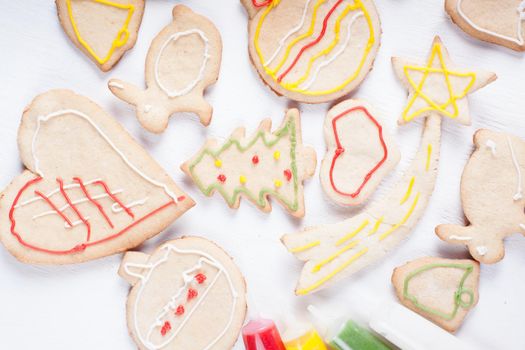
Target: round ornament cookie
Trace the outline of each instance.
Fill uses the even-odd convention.
[[[145,6],[145,0],[55,0],[60,23],[66,34],[77,47],[93,61],[104,72],[109,71],[120,60],[123,55],[135,45]]]
[[[371,69],[380,44],[381,28],[378,12],[372,0],[241,0],[249,15],[249,53],[253,64],[264,82],[278,94],[300,102],[319,103],[335,100],[353,91],[363,80]]]
[[[118,272],[132,287],[127,300],[127,323],[132,337],[141,350],[204,350],[216,350],[231,349],[237,340],[246,314],[247,307],[245,282],[241,273],[230,257],[217,245],[203,238],[197,237],[186,237],[167,242],[159,247],[150,255],[138,252],[127,252]]]

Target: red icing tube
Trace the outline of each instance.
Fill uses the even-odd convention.
[[[258,319],[256,320],[252,320],[245,326],[244,326],[242,331],[243,339],[246,350],[286,350],[274,322],[267,319]]]

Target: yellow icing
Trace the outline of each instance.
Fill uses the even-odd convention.
[[[365,219],[359,227],[355,230],[349,233],[337,241],[336,244],[337,246],[342,244],[347,241],[351,239],[364,229],[369,223],[369,219]]]

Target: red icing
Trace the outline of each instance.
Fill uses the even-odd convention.
[[[195,276],[195,280],[199,283],[197,284],[201,284],[205,282],[207,278],[204,274],[200,273]]]
[[[188,301],[193,299],[197,297],[198,295],[198,294],[197,290],[191,288],[188,290],[187,299]]]
[[[286,181],[290,181],[292,177],[292,173],[290,169],[285,169],[283,173],[285,177],[288,180]]]
[[[134,215],[131,210],[124,205],[115,195],[113,195],[107,185],[102,181],[97,181],[93,183],[96,184],[101,185],[104,189],[105,191],[112,200],[119,204],[119,205],[130,217],[134,218]]]
[[[252,3],[254,7],[262,7],[267,6],[271,4],[273,0],[266,0],[260,3],[259,2],[258,4],[256,0],[252,0]]]
[[[107,221],[111,228],[114,228],[114,226],[100,203],[93,199],[87,190],[83,182],[80,178],[76,177],[72,179],[78,183],[82,191],[89,201],[94,204],[105,219]]]
[[[224,183],[226,180],[226,176],[223,174],[219,174],[221,175],[218,175],[217,179],[221,182]]]
[[[255,165],[259,163],[259,157],[256,155],[255,154],[252,158],[252,163]]]
[[[176,310],[175,313],[178,316],[180,316],[184,314],[185,310],[184,306],[183,305],[179,305]]]
[[[63,180],[59,178],[56,179],[59,185],[60,191],[66,201],[69,205],[72,210],[76,213],[79,218],[87,228],[87,234],[86,241],[89,242],[91,234],[91,228],[90,224],[83,216],[76,206],[73,204],[64,188]],[[71,223],[70,226],[72,226]]]
[[[59,216],[61,216],[68,225],[72,226],[72,224],[70,220],[61,212],[51,200],[51,199],[39,191],[37,190],[35,190],[34,194],[44,199]]]
[[[385,143],[382,132],[382,127],[374,117],[369,112],[365,107],[357,106],[343,112],[336,116],[332,121],[332,126],[336,143],[336,148],[334,157],[333,157],[329,173],[330,181],[332,187],[336,193],[354,198],[358,196],[364,187],[373,175],[381,166],[386,160],[388,156],[388,150]],[[350,113],[358,110],[364,112],[367,117],[373,122],[378,129],[379,137],[384,154],[383,158],[368,172],[361,184],[354,193],[346,193],[339,190],[335,184],[333,177],[333,173],[336,161],[345,151],[340,142],[337,127],[337,121]]]
[[[258,350],[262,349],[267,350],[286,350],[280,335],[273,321],[265,319],[259,319],[254,321],[250,321],[243,329],[243,339],[246,350]]]
[[[277,82],[281,82],[284,77],[290,72],[297,63],[301,57],[304,52],[313,46],[319,43],[324,36],[326,32],[328,22],[331,16],[339,5],[344,1],[342,0],[338,0],[330,10],[324,18],[323,23],[322,30],[317,38],[301,48],[301,49],[290,66],[278,77]]]
[[[56,255],[68,255],[70,254],[84,251],[88,247],[100,244],[114,239],[124,234],[136,226],[159,213],[169,207],[176,204],[171,198],[170,201],[164,204],[142,217],[134,221],[123,229],[114,234],[98,240],[80,244],[68,250],[52,250],[36,246],[26,242],[16,230],[16,221],[14,218],[15,211],[17,204],[24,192],[37,183],[42,180],[41,176],[36,178],[29,180],[21,189],[17,194],[9,211],[9,219],[11,223],[11,233],[18,241],[22,245],[30,249],[45,253]],[[51,207],[55,207],[57,211],[59,209],[48,199],[46,201]],[[70,224],[70,222],[65,216],[61,215],[68,224]],[[34,191],[40,193],[40,197],[42,195],[39,191]]]
[[[164,336],[171,330],[171,325],[169,321],[166,321],[163,325],[161,329],[161,335]]]

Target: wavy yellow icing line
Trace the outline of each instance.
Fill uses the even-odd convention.
[[[428,171],[430,166],[432,151],[432,145],[430,144],[428,144],[427,149],[427,158],[426,163],[425,170]]]
[[[320,243],[320,241],[318,240],[302,246],[290,249],[290,252],[293,253],[299,253],[310,249],[319,245]]]
[[[128,27],[135,9],[135,6],[131,4],[122,4],[106,0],[91,0],[94,2],[125,10],[128,10],[128,15],[125,22],[119,31],[116,37],[113,41],[110,49],[104,58],[100,58],[86,41],[81,36],[73,16],[71,1],[73,0],[66,0],[67,9],[71,24],[78,41],[95,59],[100,64],[104,64],[110,59],[117,47],[121,47],[127,42],[129,35]]]
[[[325,265],[331,262],[342,254],[358,245],[359,244],[359,240],[355,241],[353,241],[332,255],[327,258],[323,260],[312,268],[312,273],[318,272]]]
[[[376,222],[373,228],[368,234],[368,236],[371,236],[376,233],[384,219],[384,216],[381,216]]]
[[[334,32],[335,36],[333,40],[329,45],[329,46],[322,50],[318,53],[310,58],[307,68],[304,74],[296,81],[292,83],[284,83],[281,85],[288,89],[295,88],[306,80],[310,74],[313,65],[316,60],[320,57],[329,54],[334,48],[338,43],[340,39],[340,29],[342,20],[347,17],[350,11],[356,9],[356,5],[348,5],[342,12],[339,16],[336,21]]]
[[[407,201],[411,194],[412,190],[415,180],[415,176],[413,176],[410,181],[406,192],[404,197],[401,199],[400,204],[401,205],[402,205]],[[428,164],[428,159],[427,162]]]
[[[312,285],[306,288],[295,291],[299,295],[304,295],[316,289],[331,279],[336,275],[347,267],[363,255],[368,252],[368,248],[364,248],[350,258],[343,264],[341,265],[332,272]]]
[[[379,237],[379,241],[381,241],[388,237],[388,236],[404,224],[405,224],[413,212],[417,204],[419,199],[420,194],[419,191],[416,195],[414,200],[410,208],[402,220],[393,226]]]
[[[429,111],[436,111],[452,119],[456,118],[459,114],[459,112],[456,101],[465,97],[473,86],[476,80],[476,74],[473,72],[464,73],[452,71],[447,68],[442,53],[441,46],[439,43],[435,43],[426,66],[418,66],[408,65],[404,67],[404,72],[410,85],[414,90],[412,97],[403,112],[403,119],[407,122]],[[441,73],[444,77],[449,95],[449,99],[444,103],[440,105],[435,102],[426,94],[422,90],[427,78],[430,73]],[[455,96],[449,75],[464,78],[470,78],[470,82],[461,94]],[[429,105],[410,114],[410,110],[418,98],[424,99]],[[409,74],[409,70],[423,72],[423,76],[419,84],[416,84]],[[433,68],[433,62],[437,54],[441,68]],[[446,110],[451,104],[453,108],[453,113]]]
[[[365,219],[359,227],[353,231],[349,233],[340,239],[336,242],[336,246],[338,246],[351,239],[357,235],[360,232],[369,224],[369,220],[367,219]]]

